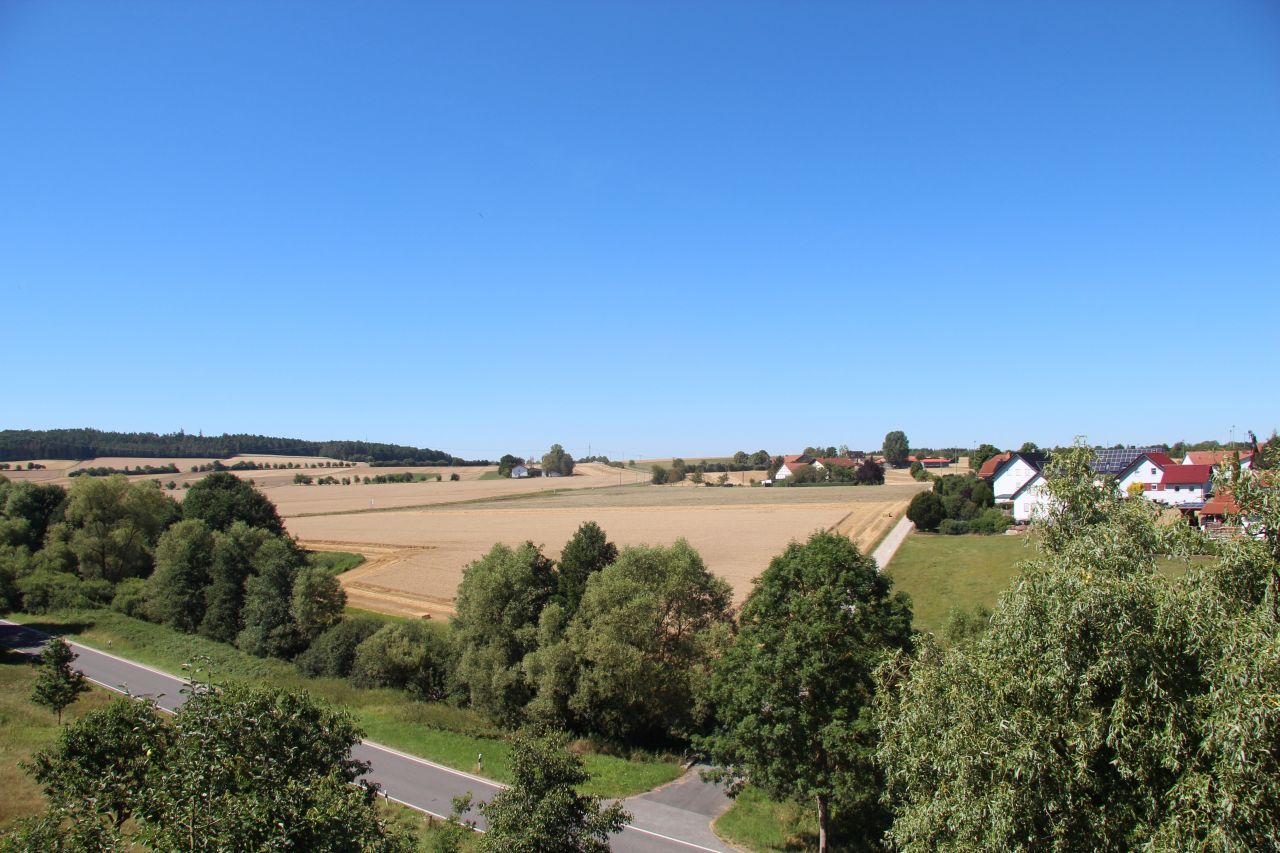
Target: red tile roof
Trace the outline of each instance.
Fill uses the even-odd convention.
[[[857,467],[859,463],[855,460],[843,457],[824,457],[817,460],[825,466],[850,467],[848,468]]]
[[[984,462],[979,471],[979,477],[986,479],[993,478],[998,467],[1013,456],[1013,452],[1004,452],[991,457]]]
[[[1149,452],[1144,455],[1163,469],[1164,468],[1178,464],[1172,458],[1165,453],[1161,452]]]
[[[1171,485],[1182,485],[1199,486],[1211,481],[1213,474],[1213,466],[1207,465],[1177,465],[1170,467],[1164,471],[1161,487],[1166,488]]]
[[[1220,464],[1224,461],[1232,459],[1237,453],[1237,451],[1188,451],[1182,464],[1193,465],[1210,465],[1215,466]],[[1251,456],[1251,452],[1239,451],[1239,456],[1242,462]]]
[[[1230,494],[1221,494],[1213,497],[1207,500],[1200,512],[1201,516],[1210,515],[1216,516],[1239,515],[1239,508]]]

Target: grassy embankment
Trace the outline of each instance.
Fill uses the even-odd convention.
[[[1011,585],[1020,562],[1035,557],[1037,552],[1025,536],[947,536],[914,532],[906,539],[887,569],[896,590],[904,591],[912,597],[915,628],[939,634],[952,608],[971,610],[980,604],[993,609],[1000,594]],[[751,850],[776,851],[817,849],[816,812],[792,803],[772,801],[757,790],[748,788],[725,814],[714,823],[716,832],[731,842]],[[1170,576],[1184,574],[1189,566],[1184,561],[1159,557],[1156,569]]]
[[[342,679],[307,678],[287,662],[253,657],[231,646],[102,609],[35,616],[15,614],[11,618],[177,675],[188,661],[197,661],[219,681],[239,681],[303,691],[350,711],[371,740],[468,772],[477,772],[476,756],[484,753],[483,775],[502,782],[510,780],[509,745],[502,731],[474,712],[441,703],[418,702],[398,690],[357,688]],[[677,762],[654,759],[634,760],[594,754],[583,757],[592,778],[583,790],[600,796],[619,797],[638,793],[675,779],[682,772]]]
[[[38,786],[20,765],[51,744],[59,731],[55,716],[47,709],[30,702],[29,698],[37,673],[28,658],[7,650],[0,650],[0,790],[7,792],[0,799],[0,832],[6,830],[14,821],[44,813],[46,804]],[[426,849],[435,822],[427,816],[395,803],[380,802],[379,807],[385,819],[411,832]],[[69,723],[106,706],[117,694],[92,684],[90,691],[82,695],[64,713],[64,722]]]

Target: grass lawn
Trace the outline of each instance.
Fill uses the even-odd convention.
[[[340,679],[308,678],[285,661],[255,657],[227,645],[103,609],[36,616],[15,613],[8,617],[177,675],[183,672],[183,665],[191,660],[211,672],[215,681],[243,681],[306,692],[350,711],[371,740],[468,772],[476,772],[476,754],[484,753],[483,775],[499,781],[510,781],[509,745],[504,732],[474,712],[441,703],[418,702],[398,690],[357,688]],[[592,780],[583,789],[590,794],[620,798],[647,790],[679,777],[682,767],[674,760],[629,760],[613,756],[591,754],[582,757]]]
[[[14,821],[43,813],[46,807],[38,785],[19,765],[54,741],[58,731],[55,714],[28,700],[37,673],[27,658],[7,650],[0,650],[0,788],[6,793],[0,799],[0,832],[7,830]],[[430,849],[431,837],[440,822],[399,804],[379,801],[379,809],[385,819],[409,831],[419,842],[422,849]],[[117,696],[110,691],[90,684],[90,691],[81,695],[75,703],[64,711],[64,724],[79,719],[89,712],[103,708]],[[472,844],[464,843],[464,849],[471,849]]]
[[[307,555],[307,561],[310,566],[321,568],[334,575],[341,574],[360,565],[365,561],[365,557],[359,554],[335,551],[309,551]]]
[[[939,633],[951,609],[955,607],[970,609],[978,605],[994,606],[998,595],[1010,585],[1017,563],[1036,555],[1025,536],[979,536],[975,535],[949,536],[916,532],[908,536],[886,569],[894,584],[894,589],[908,593],[912,598],[916,628]]]
[[[19,765],[50,744],[57,736],[58,728],[55,715],[51,711],[28,700],[37,674],[28,658],[7,650],[0,650],[0,789],[5,793],[0,798],[0,830],[5,830],[14,820],[43,813],[45,806],[40,789]],[[63,712],[64,723],[77,719],[90,711],[103,707],[109,703],[111,695],[108,691],[91,686],[91,690],[81,695],[75,703]]]
[[[717,835],[739,847],[755,851],[793,851],[816,850],[818,839],[816,812],[792,802],[775,802],[758,789],[748,786],[738,795],[730,809],[714,821],[713,828]]]

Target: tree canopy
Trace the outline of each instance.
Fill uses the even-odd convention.
[[[1265,536],[1221,544],[1201,540],[1186,526],[1160,524],[1158,509],[1146,501],[1122,500],[1109,482],[1094,482],[1088,447],[1060,453],[1049,470],[1050,512],[1040,531],[1041,553],[1028,561],[976,636],[946,648],[926,639],[915,655],[904,653],[880,669],[880,757],[895,818],[888,840],[903,850],[970,849],[1271,849],[1280,835],[1280,671],[1280,633],[1274,601],[1279,554]],[[1231,485],[1244,512],[1268,526],[1280,522],[1277,482],[1258,471]],[[1193,564],[1184,576],[1170,577],[1157,570],[1157,556],[1214,552],[1210,564]]]
[[[883,451],[887,465],[895,467],[901,467],[907,464],[910,451],[909,443],[906,434],[901,431],[892,431],[886,434],[883,445]]]
[[[737,637],[715,666],[708,693],[716,712],[716,730],[700,742],[731,777],[745,778],[775,797],[814,802],[820,820],[820,849],[827,849],[831,806],[842,812],[846,825],[860,825],[858,835],[878,836],[886,822],[878,803],[881,779],[874,763],[876,733],[872,713],[875,668],[887,651],[910,648],[912,610],[904,593],[891,594],[891,581],[845,536],[816,532],[806,543],[791,543],[756,581],[742,609]]]
[[[37,755],[31,770],[50,800],[52,820],[44,825],[54,832],[89,824],[115,848],[136,844],[159,850],[296,849],[330,851],[411,849],[407,839],[390,830],[377,815],[374,786],[356,782],[367,766],[350,758],[350,750],[362,734],[347,713],[334,710],[300,693],[236,686],[220,690],[197,684],[169,726],[159,723],[152,704],[124,698],[69,725],[51,747]]]
[[[545,853],[549,851],[605,853],[610,849],[608,839],[612,834],[620,832],[630,817],[618,801],[605,807],[600,798],[578,794],[577,787],[590,780],[581,760],[566,749],[566,737],[560,734],[547,734],[539,737],[523,734],[516,738],[511,755],[512,784],[478,808],[488,823],[486,833],[479,839],[478,849],[495,853]]]
[[[251,526],[265,529],[276,535],[284,535],[283,524],[273,503],[252,485],[230,472],[215,472],[201,479],[190,488],[182,502],[183,518],[202,520],[210,529],[225,531],[236,521],[242,521]]]
[[[544,473],[548,475],[557,474],[563,476],[568,476],[572,475],[575,463],[573,458],[558,444],[553,444],[548,453],[542,456],[542,465]]]

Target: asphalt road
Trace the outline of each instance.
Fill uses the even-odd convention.
[[[656,853],[660,851],[733,851],[710,830],[710,822],[730,804],[718,787],[700,781],[695,767],[674,783],[624,801],[625,808],[633,815],[632,823],[612,839],[611,849],[625,853]],[[450,814],[453,798],[471,791],[476,802],[487,800],[503,787],[499,783],[414,757],[371,741],[363,741],[352,748],[352,756],[371,765],[366,778],[379,784],[389,799],[439,818]],[[172,713],[185,701],[185,679],[72,641],[77,658],[74,664],[89,680],[105,688],[155,700],[158,706]],[[37,653],[49,636],[4,619],[0,620],[0,645],[31,654]],[[474,814],[470,815],[482,826],[484,821]]]

